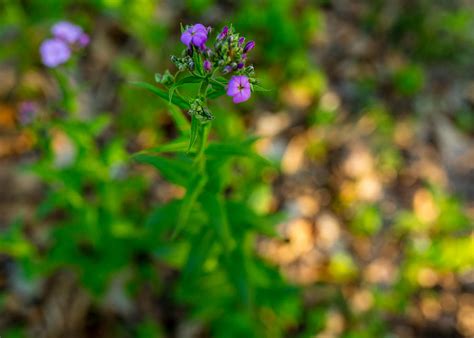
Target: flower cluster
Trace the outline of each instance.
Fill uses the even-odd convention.
[[[188,26],[181,36],[181,42],[185,44],[189,49],[192,45],[201,49],[201,50],[205,50],[206,48],[205,44],[207,40],[209,31],[210,32],[211,28],[209,27],[207,28],[199,23],[192,26]]]
[[[82,28],[69,22],[61,21],[54,25],[51,30],[53,37],[44,41],[43,42],[40,47],[40,52],[43,64],[51,68],[56,67],[66,62],[70,59],[72,52],[84,47],[88,45],[90,41],[89,36],[85,33],[84,33]]]
[[[225,26],[217,35],[211,48],[206,45],[213,28],[197,23],[182,28],[181,41],[187,48],[183,52],[181,57],[172,56],[171,61],[175,64],[179,71],[189,70],[194,75],[202,76],[211,78],[218,73],[222,75],[232,75],[226,87],[226,91],[227,95],[232,97],[234,103],[240,103],[248,100],[251,97],[252,85],[255,81],[254,67],[247,64],[247,53],[251,51],[255,46],[255,41],[249,41],[247,43],[245,38],[236,33],[232,26]]]

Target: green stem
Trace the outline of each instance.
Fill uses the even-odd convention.
[[[205,98],[206,96],[206,94],[209,83],[208,79],[206,79],[202,81],[199,89],[199,94],[200,96]]]
[[[55,70],[54,74],[58,83],[62,96],[62,105],[66,112],[70,116],[74,116],[76,113],[77,104],[74,93],[74,89],[68,74],[67,74],[61,70]]]
[[[195,159],[195,164],[201,168],[202,169],[205,162],[205,158],[204,154],[208,137],[211,128],[211,124],[209,121],[208,123],[202,124],[199,129],[199,138],[197,146],[197,151]]]

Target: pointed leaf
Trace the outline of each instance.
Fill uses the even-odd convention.
[[[203,81],[202,78],[195,76],[190,75],[192,76],[187,76],[180,79],[174,83],[169,90],[169,102],[172,102],[173,95],[176,89],[186,84],[194,83],[198,83],[202,81]]]
[[[224,87],[216,89],[214,88],[208,90],[207,97],[210,99],[214,99],[219,97],[225,95],[226,92],[225,87]]]
[[[254,84],[252,85],[251,85],[253,93],[254,92],[268,92],[273,90],[267,89],[259,85]]]
[[[199,120],[193,114],[191,122],[191,133],[188,148],[188,152],[191,150],[197,139],[199,134],[199,129],[201,126],[201,124]]]
[[[182,201],[182,205],[180,211],[177,224],[173,236],[174,239],[186,224],[189,218],[189,216],[199,196],[202,192],[204,188],[207,181],[207,177],[204,173],[196,172],[187,186],[186,194]]]
[[[229,252],[232,242],[232,237],[231,235],[227,217],[227,212],[222,198],[219,194],[213,193],[204,193],[201,197],[202,204],[203,208],[208,214],[210,224],[214,229],[224,248]]]
[[[145,150],[144,153],[160,153],[179,152],[186,152],[188,148],[189,141],[185,138],[181,138],[172,141],[168,143],[155,147]]]
[[[133,85],[138,87],[143,88],[166,100],[169,100],[169,93],[151,84],[145,82],[141,82],[137,81],[138,82],[129,82]],[[181,97],[175,94],[171,100],[172,103],[181,108],[186,110],[190,108],[190,104]]]
[[[191,128],[190,123],[181,110],[174,105],[169,105],[169,112],[173,120],[181,134],[189,135],[190,130]]]
[[[138,162],[146,164],[150,164],[160,171],[161,175],[172,183],[182,186],[186,187],[189,182],[189,175],[191,164],[184,161],[185,160],[174,158],[175,159],[170,159],[162,157],[149,155],[141,153],[136,154],[132,157]]]
[[[198,273],[202,269],[212,247],[214,237],[211,231],[206,231],[204,234],[200,233],[197,238],[192,241],[192,246],[189,252],[187,261],[183,269],[182,274],[183,281],[185,282],[191,278]]]

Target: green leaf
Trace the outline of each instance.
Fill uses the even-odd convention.
[[[191,278],[197,274],[202,269],[211,249],[212,249],[214,237],[211,231],[207,231],[203,234],[199,232],[192,242],[192,246],[189,252],[187,261],[182,271],[182,278],[185,283]]]
[[[169,94],[165,91],[151,84],[144,82],[134,81],[136,82],[129,82],[133,85],[138,87],[143,88],[166,100],[169,100]],[[170,101],[177,106],[183,109],[189,110],[188,109],[190,108],[190,104],[188,102],[178,95],[174,95]]]
[[[193,60],[195,67],[195,69],[199,75],[204,75],[203,63],[201,58],[200,53],[194,52],[193,55]]]
[[[225,78],[213,79],[212,77],[210,80],[211,85],[216,88],[225,88],[227,82]],[[222,80],[219,80],[220,79]]]
[[[232,216],[229,220],[234,238],[238,238],[243,235],[248,231],[256,231],[271,237],[278,236],[275,225],[283,221],[286,217],[282,214],[276,214],[268,216],[258,214],[243,201],[226,201],[226,205],[227,213]]]
[[[232,243],[232,238],[228,221],[227,217],[227,213],[222,196],[220,194],[212,193],[203,193],[201,200],[203,208],[208,214],[210,224],[214,229],[224,248],[228,251],[230,250]]]
[[[147,149],[143,152],[148,153],[160,153],[179,152],[186,152],[188,149],[189,141],[185,138],[179,138],[168,143],[155,147],[148,149]]]
[[[254,152],[250,145],[255,141],[252,139],[239,143],[236,142],[232,143],[213,143],[209,144],[206,150],[206,155],[211,156],[221,157],[228,156],[226,157],[238,156],[251,158],[257,161],[266,165],[272,165],[272,163],[266,159]]]
[[[169,102],[172,102],[173,95],[176,89],[186,84],[194,83],[198,83],[202,81],[203,81],[201,77],[193,76],[192,75],[190,76],[184,77],[179,80],[173,84],[169,90]]]
[[[184,160],[176,158],[170,159],[162,157],[149,155],[141,153],[137,153],[132,157],[138,162],[151,165],[158,169],[163,176],[172,183],[185,187],[189,184],[189,178],[191,167],[191,163],[185,162]]]
[[[212,99],[218,98],[226,93],[225,87],[224,87],[216,89],[214,88],[208,90],[207,94],[207,98]]]
[[[200,172],[195,172],[188,185],[187,184],[187,189],[186,194],[183,199],[176,227],[172,237],[175,238],[176,236],[182,229],[186,224],[189,218],[189,216],[199,196],[203,190],[207,181],[207,176]],[[189,175],[189,169],[188,171],[188,177]]]
[[[199,133],[199,129],[201,126],[201,124],[197,117],[193,115],[192,117],[191,124],[191,133],[188,148],[187,152],[188,151],[189,152],[195,143],[198,137]]]
[[[172,118],[181,134],[185,134],[188,135],[190,131],[191,128],[190,123],[183,113],[180,109],[173,105],[169,105],[169,112]]]
[[[268,89],[267,89],[259,85],[253,84],[250,86],[252,87],[252,91],[255,92],[268,92],[272,90]]]

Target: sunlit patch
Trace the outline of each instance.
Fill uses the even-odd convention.
[[[432,297],[424,297],[421,301],[420,307],[422,313],[425,318],[429,320],[434,321],[440,318],[441,314],[442,311],[441,306],[438,300]]]
[[[415,193],[413,200],[413,205],[414,211],[418,218],[422,221],[426,223],[430,223],[436,220],[439,214],[439,211],[433,199],[432,194],[428,190],[424,189],[418,189]]]
[[[392,261],[385,258],[378,258],[368,265],[364,272],[364,276],[367,281],[371,283],[382,284],[392,284],[397,276],[397,271],[395,266]]]
[[[293,174],[297,172],[297,171],[301,169],[304,163],[305,155],[305,151],[307,143],[307,139],[303,136],[295,137],[289,142],[284,154],[281,165],[283,172],[287,174]]]

